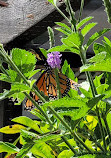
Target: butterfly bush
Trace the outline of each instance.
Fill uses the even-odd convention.
[[[59,68],[60,69],[61,60],[60,57],[63,56],[59,53],[61,52],[52,52],[46,55],[48,56],[47,60],[48,64],[52,67],[50,68]]]

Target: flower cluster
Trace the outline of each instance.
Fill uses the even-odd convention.
[[[61,60],[60,57],[63,56],[59,53],[61,52],[52,52],[46,55],[48,56],[47,60],[48,64],[52,67],[50,68],[59,68],[60,69]]]

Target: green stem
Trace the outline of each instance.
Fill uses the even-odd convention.
[[[2,72],[8,76],[9,76],[7,72],[4,68],[3,65],[0,65],[0,68]]]
[[[25,92],[24,93],[29,100],[31,100],[31,102],[35,105],[33,106],[37,106],[36,107],[43,115],[49,123],[52,127],[52,122],[51,122],[46,114],[42,109],[37,103],[37,101],[36,103],[34,99],[33,101],[33,99],[30,95]]]
[[[64,18],[65,19],[71,24],[71,22],[61,10],[56,6],[55,7],[57,10]]]
[[[57,87],[57,95],[59,99],[63,96],[61,96],[60,86],[59,79],[58,70],[55,68],[54,70],[55,76]]]
[[[64,142],[65,142],[75,155],[76,157],[77,153],[76,151],[72,146],[64,136],[60,137],[62,138]]]
[[[65,1],[67,8],[67,10],[70,16],[71,22],[73,24],[74,28],[74,32],[76,32],[77,31],[76,26],[76,20],[74,16],[74,12],[71,6],[70,1],[71,0],[65,0],[66,2]]]
[[[108,133],[109,137],[110,143],[111,141],[111,135],[110,131],[106,117],[105,115],[103,118],[105,124],[107,135]]]
[[[99,109],[96,105],[96,113],[97,115],[100,128],[101,135],[103,140],[104,148],[105,153],[107,151],[106,147],[106,143],[104,130],[102,125],[101,118],[99,113]],[[95,86],[92,78],[90,72],[85,72],[88,80],[90,84],[91,89],[93,97],[94,97],[94,99],[97,94],[96,87]],[[84,48],[82,48],[80,54],[83,65],[87,64],[86,63],[86,52]]]
[[[50,44],[50,48],[54,47],[55,43],[54,36],[54,32],[52,28],[50,27],[48,27],[48,31]]]
[[[80,22],[83,10],[84,4],[84,0],[81,0],[80,12],[79,13],[78,24]]]
[[[102,124],[101,118],[99,113],[99,109],[96,105],[96,111],[98,118],[100,129],[103,142],[104,147],[104,151],[107,152],[107,147],[106,143],[104,130]]]
[[[80,142],[84,147],[85,148],[86,148],[89,153],[93,153],[92,152],[85,144],[78,136],[75,132],[73,132],[67,123],[62,119],[60,115],[58,115],[56,111],[51,107],[48,107],[53,114],[57,117],[66,128],[66,129],[70,131],[70,132],[78,142]]]

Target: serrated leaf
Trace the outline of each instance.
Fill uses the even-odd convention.
[[[91,96],[89,92],[81,87],[79,87],[79,89],[85,97],[90,98]]]
[[[86,25],[85,26],[81,31],[82,35],[84,36],[98,23],[90,23]]]
[[[16,158],[24,158],[25,156],[30,150],[34,145],[33,141],[30,140],[30,143],[27,143],[24,145],[23,146],[20,150],[18,154],[17,153]]]
[[[58,100],[51,101],[47,103],[46,103],[42,106],[46,107],[51,106],[54,108],[59,107],[68,107],[66,108],[71,107],[81,107],[81,105],[85,106],[86,104],[86,103],[83,99],[79,99],[75,98],[63,97],[65,98],[62,98]]]
[[[105,33],[111,30],[111,29],[104,28],[104,29],[100,31],[93,34],[89,39],[86,46],[86,48],[87,50],[89,46],[100,37]]]
[[[66,45],[67,46],[78,49],[78,51],[81,47],[83,42],[83,36],[81,34],[77,33],[72,33],[72,34],[67,37],[68,38],[63,38],[61,39],[62,43]]]
[[[16,122],[22,124],[31,128],[40,133],[42,133],[40,129],[36,123],[31,119],[25,116],[19,116],[21,117],[17,117],[11,120],[14,122]]]
[[[76,26],[77,30],[86,23],[94,17],[89,16],[91,17],[87,17],[79,22]]]
[[[10,76],[9,78],[6,74],[0,73],[0,80],[3,81],[10,83],[12,82],[10,78]]]
[[[18,124],[14,124],[16,125],[11,125],[3,127],[0,129],[0,132],[7,134],[11,134],[20,133],[21,128],[22,129],[23,129],[27,128],[23,126]]]
[[[29,140],[29,141],[33,139],[38,137],[38,135],[33,132],[32,132],[25,130],[21,129],[21,135],[26,142]]]
[[[25,84],[21,83],[13,83],[15,84],[11,84],[11,90],[13,90],[19,92],[23,92],[30,91],[32,89],[30,87]]]
[[[68,141],[72,146],[76,146],[76,141],[73,140],[75,139],[68,139]],[[63,143],[58,144],[58,146],[65,146],[69,148],[65,142],[61,142]]]
[[[58,158],[70,158],[75,155],[74,154],[71,150],[70,150],[65,150],[61,152],[58,156]]]
[[[104,60],[101,62],[100,63],[88,64],[85,65],[80,68],[80,72],[91,71],[98,71],[111,72],[111,59],[110,58],[105,60]]]
[[[0,153],[4,152],[15,153],[19,151],[19,149],[15,146],[9,143],[1,142],[0,140]]]
[[[108,53],[104,52],[100,52],[100,53],[89,59],[88,62],[93,63],[94,62],[98,63],[105,59],[106,58],[106,54]]]
[[[104,39],[109,46],[111,47],[111,42],[108,38],[104,36]]]
[[[0,101],[12,96],[12,95],[16,93],[17,91],[14,90],[12,91],[5,90],[3,93],[0,93]]]
[[[30,111],[31,113],[41,119],[42,121],[46,121],[46,119],[35,109],[34,109]]]
[[[45,158],[55,158],[54,154],[53,156],[51,152],[53,151],[52,150],[49,145],[48,146],[45,142],[41,142],[36,144],[35,144],[31,150],[31,151],[36,157],[40,157],[38,156]]]
[[[62,44],[63,45],[52,47],[52,48],[48,50],[48,52],[52,52],[56,51],[63,52],[72,52],[78,54],[79,54],[80,51],[79,50],[75,48],[71,48],[66,45]]]
[[[56,27],[58,28],[54,28],[58,31],[61,32],[66,35],[67,35],[67,36],[71,34],[72,33],[68,32],[65,28]]]
[[[94,116],[88,115],[87,114],[86,120],[88,121],[84,121],[84,122],[88,128],[89,130],[93,130],[97,125],[98,121],[96,120]],[[88,141],[88,140],[87,139],[87,141]]]
[[[71,28],[64,23],[58,22],[56,22],[54,23],[64,28],[70,32],[71,33],[72,32]]]
[[[32,71],[33,71],[35,67],[36,61],[35,55],[30,52],[28,52],[28,51],[16,48],[14,49],[12,49],[11,54],[11,58],[13,61],[17,66],[22,73],[27,77],[29,76]]]
[[[98,53],[106,51],[105,47],[101,44],[97,43],[94,43],[93,48],[93,49],[96,55],[97,53],[98,55]]]

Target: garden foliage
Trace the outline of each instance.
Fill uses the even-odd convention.
[[[0,100],[4,100],[6,98],[13,98],[13,102],[17,99],[14,106],[20,105],[25,98],[26,97],[32,101],[35,107],[30,112],[38,118],[34,120],[25,116],[20,116],[12,119],[13,125],[6,126],[1,128],[0,131],[5,134],[14,134],[19,133],[20,135],[12,144],[7,142],[0,142],[0,153],[5,152],[6,154],[5,158],[12,158],[10,157],[22,158],[26,157],[33,158],[75,158],[107,158],[111,157],[111,123],[110,125],[111,117],[111,112],[110,114],[111,105],[111,42],[108,38],[104,36],[104,39],[101,44],[96,42],[96,40],[107,32],[111,30],[110,28],[104,28],[104,29],[94,33],[88,40],[86,36],[97,23],[89,21],[94,17],[87,17],[81,20],[81,16],[76,20],[74,12],[72,9],[69,0],[65,0],[66,9],[69,14],[70,18],[66,17],[57,6],[56,1],[58,0],[47,0],[53,4],[62,16],[68,21],[68,25],[60,22],[56,22],[57,30],[63,33],[61,40],[62,44],[59,46],[54,46],[54,33],[52,29],[48,27],[50,46],[48,50],[41,48],[40,49],[46,59],[49,52],[70,52],[78,54],[81,58],[82,63],[81,72],[85,72],[87,80],[79,85],[79,92],[72,88],[65,97],[61,98],[60,93],[58,75],[59,70],[55,68],[56,79],[58,92],[57,95],[58,98],[54,100],[48,99],[38,89],[35,84],[36,80],[32,77],[41,70],[35,69],[36,63],[37,61],[35,55],[28,51],[16,48],[12,49],[9,55],[4,49],[2,43],[0,46],[0,67],[1,71],[0,76],[0,80],[11,84],[11,90],[4,90],[0,95]],[[77,82],[78,80],[65,59],[64,64],[61,69],[62,73],[66,75],[69,78]],[[93,45],[94,56],[89,59],[86,59],[86,53],[90,45]],[[43,103],[39,106],[37,102],[30,96],[30,92],[32,92],[38,96]],[[101,72],[99,76],[92,77],[91,73],[96,71]],[[83,6],[83,1],[81,1],[80,15],[82,14]],[[7,63],[9,68],[5,69],[3,66],[3,63]],[[18,148],[17,143],[19,142],[23,147]]]

